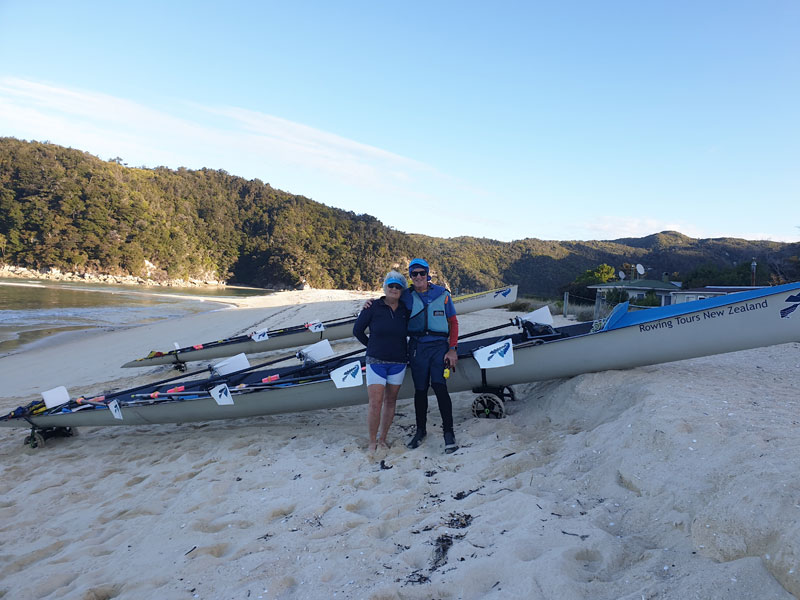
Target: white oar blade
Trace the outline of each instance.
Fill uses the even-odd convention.
[[[233,405],[234,403],[233,399],[227,384],[220,384],[210,390],[211,395],[215,400],[218,405]]]
[[[64,386],[60,386],[43,392],[42,393],[46,408],[54,408],[70,401],[70,397],[68,392]]]
[[[330,377],[337,388],[344,388],[360,386],[363,382],[363,375],[360,361],[354,361],[336,369],[330,373]]]
[[[315,333],[318,332],[322,332],[326,329],[323,323],[319,321],[313,321],[306,324],[308,330]]]
[[[554,321],[548,306],[544,306],[536,310],[521,317],[522,320],[534,323],[539,323],[553,326]]]
[[[213,372],[220,376],[249,368],[250,365],[244,353],[241,353],[219,362],[212,366]]]
[[[123,417],[121,409],[117,400],[115,399],[108,403],[108,407],[112,414],[114,418],[119,420],[123,420]]]
[[[319,362],[335,355],[330,344],[329,340],[326,339],[311,345],[300,351],[300,353],[304,358],[315,362]]]
[[[249,337],[256,342],[266,341],[269,337],[268,333],[268,329],[262,329],[252,332]]]
[[[482,369],[495,368],[507,366],[514,364],[513,347],[511,340],[507,339],[485,347],[478,349],[473,352],[474,357]]]

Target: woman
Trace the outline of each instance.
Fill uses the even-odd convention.
[[[384,296],[373,302],[359,314],[353,328],[353,335],[367,347],[366,360],[367,387],[369,403],[368,415],[369,453],[374,453],[379,445],[383,448],[388,448],[387,435],[394,416],[397,397],[404,377],[407,360],[407,331],[409,312],[404,303],[400,302],[400,298],[407,284],[405,277],[395,270],[388,272],[383,284]],[[364,332],[369,327],[369,336]]]

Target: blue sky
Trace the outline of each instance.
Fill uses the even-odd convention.
[[[616,239],[672,229],[694,237],[727,236],[797,242],[800,238],[800,5],[796,0],[737,1],[407,2],[124,2],[0,0],[0,136],[59,143],[108,159],[119,156],[129,165],[223,169],[338,208],[373,215],[397,230],[446,237],[469,235],[507,241],[529,237],[558,240]]]

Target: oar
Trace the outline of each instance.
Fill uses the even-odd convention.
[[[283,383],[287,383],[287,376],[295,375],[356,354],[363,353],[365,349],[359,349],[342,355],[338,355],[311,365],[303,365],[290,370],[282,374],[280,378],[270,382],[262,382],[258,385],[267,385]],[[237,376],[286,360],[289,357],[284,357],[279,359],[256,365],[226,374],[213,377],[203,381],[197,382],[207,388],[214,383],[223,382],[227,382]],[[134,392],[144,389],[156,387],[190,376],[206,372],[205,370],[170,378],[159,382],[144,385],[115,393],[104,397],[105,400],[109,400],[123,396],[130,395]],[[163,392],[166,396],[169,392]]]
[[[486,333],[514,326],[519,328],[523,328],[522,324],[524,321],[519,317],[515,317],[510,319],[508,324],[500,325],[467,334],[458,337],[459,340],[465,339]]]
[[[267,388],[302,382],[307,382],[323,380],[329,376],[327,373],[315,375],[310,377],[286,377],[290,375],[296,375],[331,362],[337,361],[365,351],[360,349],[342,355],[338,355],[311,365],[304,366],[289,370],[278,379],[262,381],[254,384],[231,388],[231,394],[245,393]],[[159,392],[154,392],[147,394],[136,394],[130,393],[142,389],[152,387],[157,384],[146,385],[116,393],[114,397],[124,396],[129,394],[131,398],[142,399],[150,398],[157,402],[160,397],[171,398],[185,396],[203,397],[210,395],[207,390],[209,385],[224,380],[227,384],[228,378],[251,371],[265,365],[262,364],[196,383],[206,388],[205,390],[182,390]],[[84,400],[85,402],[103,406],[112,396],[96,398],[90,401]],[[164,382],[173,381],[175,377]]]
[[[230,389],[231,394],[235,395],[263,389],[270,387],[275,387],[304,382],[321,381],[330,376],[326,373],[305,377],[283,378],[265,381],[253,384],[241,384]],[[165,400],[170,398],[193,397],[204,397],[212,395],[206,390],[180,390],[172,391],[168,390],[164,392],[158,392],[139,394],[131,394],[129,397],[139,399],[151,399],[156,402]],[[100,404],[95,402],[90,403]]]
[[[458,341],[459,340],[470,338],[479,335],[502,329],[513,326],[520,327],[519,323],[514,319],[510,319],[510,323],[492,327],[463,335],[458,337]]]
[[[273,383],[278,383],[285,382],[288,375],[294,375],[320,367],[354,355],[364,353],[365,349],[361,348],[341,355],[337,355],[332,357],[312,364],[299,366],[284,373]],[[241,374],[257,369],[257,366],[244,369],[210,379],[205,382],[205,385],[215,382],[227,380]]]
[[[79,404],[85,403],[97,405],[107,405],[109,401],[148,388],[159,387],[165,384],[209,372],[210,366],[205,369],[179,375],[155,382],[145,384],[124,390],[105,395],[99,396],[93,399],[86,399],[82,397],[75,401]],[[231,373],[231,375],[279,363],[294,357],[292,354],[252,366],[248,369]]]
[[[214,348],[242,342],[250,338],[250,334],[245,334],[220,340],[176,349],[161,353],[161,355],[167,356],[171,355],[186,354],[196,350]],[[290,326],[272,331],[267,331],[268,337],[279,337],[301,332],[307,329],[307,324]],[[320,322],[324,325],[337,326],[356,322],[356,317],[342,317]]]

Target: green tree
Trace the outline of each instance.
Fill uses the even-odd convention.
[[[640,306],[648,306],[650,307],[661,306],[661,301],[660,297],[656,294],[654,290],[649,290],[643,298],[637,298],[631,301],[631,303]]]
[[[606,292],[604,297],[607,305],[610,306],[614,306],[621,303],[629,300],[629,295],[627,291],[622,289],[612,289],[607,291]]]
[[[588,288],[588,286],[605,283],[614,278],[615,274],[614,268],[604,263],[594,268],[587,270],[578,276],[569,284],[562,287],[562,292],[567,292],[576,299],[586,302],[593,302],[596,297],[597,290]]]
[[[573,283],[586,285],[590,285],[609,282],[607,281],[614,279],[616,275],[613,267],[604,263],[597,267],[586,271],[575,279]]]

